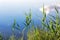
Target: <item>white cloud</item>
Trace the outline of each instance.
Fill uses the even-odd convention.
[[[48,3],[60,2],[60,0],[0,0],[0,2],[37,2]]]
[[[26,4],[24,3],[29,4],[35,3],[33,4],[37,3],[41,4],[45,3],[43,4],[54,4],[55,2],[58,3],[60,2],[59,0],[0,0],[0,3],[5,3],[3,2],[10,3],[21,3],[21,4],[23,3]],[[37,5],[38,5],[39,4],[37,4]]]
[[[6,4],[11,5],[22,5],[33,6],[38,7],[39,5],[39,7],[43,5],[44,2],[44,5],[48,5],[55,4],[55,2],[58,3],[60,2],[59,0],[58,1],[52,0],[0,0],[0,5],[8,5]]]
[[[50,12],[56,11],[55,10],[55,5],[60,12],[60,4],[58,3],[56,4],[50,5],[46,5],[44,6],[44,10],[47,16]],[[43,11],[43,7],[39,9],[42,13]]]
[[[0,2],[39,2],[39,0],[0,0]]]

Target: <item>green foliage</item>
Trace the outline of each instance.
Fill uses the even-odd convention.
[[[16,20],[14,18],[14,22],[12,26],[12,31],[16,30],[14,29],[20,30],[20,26],[17,22],[16,24]]]
[[[3,40],[3,37],[1,33],[0,34],[0,40]]]
[[[43,5],[43,16],[42,21],[44,22],[46,18],[46,14],[44,10],[44,3]]]
[[[60,40],[60,23],[59,22],[60,22],[59,13],[56,7],[55,7],[55,10],[56,10],[56,17],[54,17],[54,16],[50,15],[50,20],[48,26],[45,22],[46,21],[46,15],[44,11],[44,5],[43,5],[43,14],[44,15],[42,20],[42,26],[43,26],[43,29],[42,30],[38,30],[38,28],[35,29],[33,31],[31,30],[29,31],[27,36],[28,36],[28,40]],[[46,30],[44,30],[46,28],[46,29],[49,29],[46,31]],[[54,18],[52,19],[52,18]],[[53,19],[55,19],[53,20]],[[31,32],[30,31],[31,31]],[[31,36],[30,35],[31,35]]]
[[[31,9],[30,11],[27,15],[26,13],[26,19],[24,24],[26,25],[24,26],[29,26],[31,22]]]
[[[31,8],[29,12],[30,13],[25,13],[25,15],[26,15],[24,24],[25,26],[23,30],[22,31],[23,34],[24,30],[28,28],[31,23],[32,19],[32,17]]]
[[[10,36],[9,40],[16,40],[15,36],[13,35],[11,36]]]

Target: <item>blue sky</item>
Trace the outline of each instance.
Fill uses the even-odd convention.
[[[31,7],[29,8],[33,7],[37,8],[38,6],[38,8],[43,5],[43,3],[46,5],[50,5],[48,4],[52,5],[50,4],[60,3],[60,0],[0,0],[0,9],[3,8],[8,7],[6,8],[11,7],[9,8],[14,7],[15,7],[15,8],[19,6],[20,8],[20,6],[22,7],[26,6],[24,7]]]
[[[40,5],[44,3],[45,4],[54,4],[55,2],[58,3],[60,2],[60,0],[0,0],[0,5],[5,4],[3,3],[8,4],[12,4],[10,5],[14,4],[18,4],[23,5],[24,4],[35,5]]]
[[[46,5],[58,3],[60,3],[60,0],[0,0],[0,10],[2,6],[5,5],[4,7],[7,6],[5,7],[9,6],[13,6],[12,7],[20,5],[21,6],[26,6],[24,5],[31,6],[39,7],[43,5],[43,3]]]
[[[37,8],[39,11],[40,6],[42,6],[44,2],[45,6],[46,5],[58,3],[60,2],[60,0],[0,0],[0,16],[4,14],[5,14],[4,17],[7,13],[7,15],[10,14],[14,13],[17,14],[15,13],[19,14],[19,11],[23,11],[26,9],[27,7],[27,9],[32,8]],[[23,9],[24,9],[24,10],[23,10]]]

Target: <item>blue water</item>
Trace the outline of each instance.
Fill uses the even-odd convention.
[[[25,18],[25,12],[27,12],[28,13],[31,7],[32,13],[32,20],[33,20],[35,25],[40,24],[38,25],[42,25],[40,23],[40,21],[38,17],[39,15],[41,20],[42,16],[42,15],[39,9],[41,7],[38,5],[30,5],[22,4],[24,5],[17,4],[13,4],[3,3],[1,4],[0,5],[0,31],[3,35],[5,37],[6,36],[7,37],[11,35],[12,33],[12,32],[11,28],[15,18],[16,20],[16,22],[21,26],[20,29],[22,30],[24,27],[23,22],[24,24]]]

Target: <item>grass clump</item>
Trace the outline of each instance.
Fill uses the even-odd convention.
[[[33,31],[31,30],[29,31],[27,36],[28,36],[28,40],[60,40],[60,17],[59,17],[59,13],[56,7],[55,7],[56,17],[52,16],[51,14],[50,17],[48,24],[46,24],[46,14],[44,10],[44,5],[43,5],[43,17],[41,22],[42,22],[42,27],[43,27],[43,29],[39,29],[37,25],[37,28],[35,28],[35,29],[33,28],[34,29]],[[51,18],[51,17],[53,17]],[[52,18],[54,18],[52,19]],[[53,19],[55,19],[53,20]],[[46,29],[45,29],[46,28]]]
[[[15,36],[13,35],[11,36],[10,36],[9,40],[16,40]]]
[[[3,37],[1,33],[0,34],[0,40],[3,40]]]

